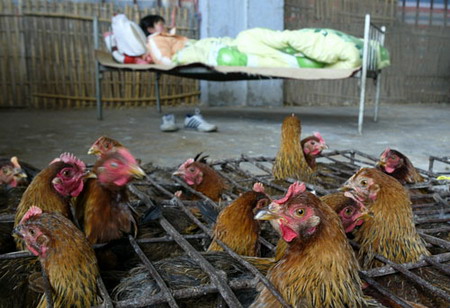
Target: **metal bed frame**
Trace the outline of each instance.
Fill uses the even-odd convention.
[[[365,17],[364,34],[364,40],[362,68],[353,76],[359,78],[360,98],[358,120],[358,133],[362,134],[366,96],[366,78],[373,78],[376,87],[375,95],[374,122],[378,120],[380,94],[380,84],[381,70],[376,69],[376,53],[370,41],[378,42],[383,47],[384,43],[386,28],[383,26],[379,27],[372,23],[370,15],[366,13]],[[252,75],[245,73],[224,73],[218,72],[210,68],[202,66],[185,66],[166,71],[149,68],[148,70],[156,72],[155,90],[157,111],[161,113],[161,102],[159,84],[161,74],[168,74],[176,76],[202,80],[219,81],[253,80],[268,79],[280,79],[280,77],[269,76],[260,74]],[[133,70],[132,64],[126,68],[120,68],[104,66],[96,59],[95,75],[97,116],[98,121],[103,119],[103,112],[101,82],[104,72],[120,70]],[[99,31],[98,18],[94,16],[93,23],[93,28],[94,46],[95,50],[99,50]]]

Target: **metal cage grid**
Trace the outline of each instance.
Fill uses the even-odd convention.
[[[139,238],[128,237],[129,243],[161,290],[158,294],[130,300],[114,301],[107,290],[101,277],[97,283],[103,300],[102,307],[142,307],[165,303],[170,307],[179,307],[179,300],[197,297],[212,293],[219,293],[223,303],[231,307],[242,307],[233,290],[253,289],[260,282],[270,289],[284,307],[289,307],[271,283],[252,265],[231,250],[223,243],[218,241],[220,246],[251,273],[253,279],[228,279],[224,273],[214,268],[190,242],[210,240],[212,232],[210,226],[200,221],[189,209],[201,202],[206,202],[218,209],[232,201],[241,193],[251,189],[254,182],[260,182],[264,184],[267,193],[272,197],[282,196],[294,179],[275,182],[271,174],[274,157],[250,157],[243,155],[239,158],[216,161],[210,163],[228,183],[229,189],[223,194],[224,204],[217,204],[207,197],[191,188],[180,179],[170,176],[174,170],[146,167],[147,179],[127,185],[135,200],[131,204],[137,209],[145,210],[157,207],[177,207],[201,230],[198,234],[182,235],[162,214],[157,221],[167,235],[153,238]],[[450,303],[450,295],[409,270],[431,265],[445,275],[450,275],[450,269],[446,262],[450,262],[450,242],[448,236],[450,232],[450,195],[448,182],[435,179],[439,174],[433,171],[433,162],[437,160],[449,164],[448,158],[439,158],[431,156],[429,170],[418,169],[426,182],[408,185],[411,192],[411,199],[416,225],[419,233],[426,242],[433,255],[416,263],[396,264],[379,255],[377,259],[385,264],[384,266],[360,272],[361,277],[379,292],[402,307],[411,307],[407,302],[376,281],[376,278],[399,272],[413,284],[418,284],[430,292],[430,295],[443,298]],[[171,290],[141,248],[145,244],[159,242],[176,242],[189,257],[193,259],[210,278],[210,284],[178,290]],[[352,175],[360,168],[374,166],[377,158],[355,150],[325,152],[318,160],[318,180],[316,184],[306,184],[308,190],[315,192],[319,196],[334,192]],[[182,200],[175,196],[174,191],[183,190],[199,197],[200,201],[190,201]],[[16,252],[0,255],[0,259],[30,256],[28,252]],[[261,236],[261,244],[271,253],[276,247],[268,240]],[[0,222],[10,222],[13,217],[1,216]],[[413,194],[420,189],[421,194]],[[53,307],[51,302],[47,307]]]

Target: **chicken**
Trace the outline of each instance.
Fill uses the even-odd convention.
[[[218,202],[221,198],[221,194],[227,187],[221,176],[211,167],[206,163],[206,157],[200,157],[202,153],[199,153],[194,159],[190,158],[183,163],[172,175],[179,176],[190,186],[195,190],[203,194],[215,202]],[[191,199],[197,199],[196,197]]]
[[[338,216],[333,210],[314,195],[305,191],[305,186],[297,182],[289,188],[288,193],[283,199],[273,201],[268,208],[262,210],[256,214],[255,218],[262,220],[273,220],[277,223],[283,239],[288,243],[288,249],[280,261],[269,270],[267,277],[288,303],[294,307],[366,307],[367,303],[363,296],[358,270],[359,266],[347,239]],[[258,288],[260,292],[251,307],[282,307],[269,290],[261,284]]]
[[[413,215],[407,190],[394,178],[375,168],[362,168],[346,182],[343,188],[346,196],[363,203],[369,208],[373,215],[358,229],[354,231],[355,240],[360,246],[357,255],[359,261],[363,269],[370,269],[384,264],[374,258],[376,253],[396,263],[419,262],[425,256],[431,255],[424,242],[416,231],[413,219]],[[429,294],[405,282],[403,277],[398,274],[380,278],[379,282],[391,286],[397,295],[410,301],[417,302],[433,307],[448,307],[448,302],[444,305],[439,298],[431,298]],[[421,268],[414,272],[443,289],[449,291],[450,279],[439,274],[431,268]]]
[[[97,288],[97,280],[99,273],[94,252],[81,231],[77,229],[71,221],[59,213],[43,213],[39,207],[32,206],[26,213],[18,226],[14,229],[14,233],[24,241],[27,249],[39,258],[40,263],[47,273],[52,291],[52,299],[55,307],[89,307],[99,304],[99,300]],[[42,295],[37,308],[43,308],[47,307],[46,295]]]
[[[317,167],[316,162],[316,157],[321,154],[323,150],[328,148],[328,147],[319,132],[315,132],[312,136],[309,136],[301,140],[301,146],[303,150],[304,156],[306,160],[308,165],[311,169],[315,171]]]
[[[21,166],[20,166],[16,157],[12,157],[11,159],[0,159],[0,185],[5,185],[8,187],[17,187],[23,180],[27,178],[27,174],[22,170]]]
[[[371,214],[367,208],[360,202],[357,202],[350,198],[344,196],[343,191],[331,194],[319,198],[326,204],[340,217],[344,230],[348,235],[354,231],[355,229],[363,224],[365,220],[370,218]],[[247,258],[248,261],[258,268],[261,272],[266,273],[270,268],[272,266],[282,258],[289,244],[281,237],[277,242],[275,256],[274,258]],[[291,185],[290,190],[294,189],[298,190],[304,188]],[[278,233],[282,232],[278,229],[278,225],[273,226],[276,228]],[[277,224],[272,219],[272,225]],[[296,192],[292,192],[288,192],[288,195]]]
[[[97,161],[93,168],[93,172],[97,178],[91,178],[87,180],[85,189],[76,200],[76,215],[82,226],[84,232],[88,240],[91,244],[104,243],[120,238],[125,234],[137,235],[137,225],[128,203],[128,196],[126,186],[133,178],[141,178],[146,175],[139,166],[131,153],[125,148],[121,148],[114,152],[109,153]]]
[[[15,218],[14,227],[17,227],[24,218],[24,216],[33,205],[39,205],[44,212],[54,212],[59,213],[68,218],[72,218],[70,205],[71,197],[76,197],[82,191],[84,184],[83,180],[85,173],[85,164],[73,155],[68,153],[62,153],[60,157],[53,160],[48,167],[37,174],[24,193],[18,206]],[[28,286],[30,285],[28,277],[39,271],[39,265],[34,258],[23,258],[16,260],[12,259],[8,260],[1,260],[0,265],[0,286],[4,287],[8,290],[1,289],[1,294],[9,294],[13,298],[20,298],[22,294],[30,292]],[[15,238],[17,250],[25,250],[25,244],[20,237]]]
[[[323,138],[316,136],[305,138],[305,140],[302,144],[300,140],[301,132],[301,123],[299,118],[293,114],[284,119],[281,129],[281,140],[280,149],[276,156],[272,171],[275,179],[280,180],[287,178],[293,178],[309,182],[314,181],[315,161],[314,156],[316,155],[326,146]],[[305,155],[305,153],[309,160],[309,164]]]
[[[17,157],[13,157],[10,159],[0,159],[0,213],[6,215],[14,215],[17,207],[26,188],[27,180],[27,174],[22,169],[18,162]],[[13,225],[12,223],[2,223],[0,226],[0,253],[12,252],[15,248],[15,243],[11,233]]]
[[[18,163],[17,159],[18,158],[14,157],[10,159],[0,159],[0,209],[1,213],[5,214],[9,214],[16,211],[16,208],[19,203],[22,196],[25,190],[24,186],[22,185],[26,180],[27,176]],[[1,250],[1,244],[0,247]]]
[[[264,193],[264,186],[260,183],[255,183],[252,191],[245,192],[232,203],[222,210],[218,217],[213,230],[213,240],[207,251],[223,251],[222,247],[217,244],[217,239],[223,242],[237,253],[241,255],[252,256],[258,256],[260,248],[259,239],[260,226],[258,221],[253,218],[256,210],[266,206],[270,202],[270,198]]]
[[[39,170],[24,162],[19,162],[18,158],[15,156],[9,159],[0,159],[0,213],[4,215],[15,215],[17,207],[27,187],[38,171]],[[13,223],[4,223],[0,224],[0,253],[7,253],[15,250],[16,245],[12,236],[11,231],[13,227]]]
[[[39,172],[27,188],[17,208],[14,225],[17,226],[31,206],[38,204],[44,212],[55,212],[60,213],[67,218],[72,219],[71,208],[71,197],[77,197],[83,189],[84,185],[85,168],[85,164],[73,155],[68,153],[63,153],[60,157],[53,160],[48,167]],[[23,250],[25,247],[21,239],[16,239],[17,249]]]
[[[372,211],[373,217],[365,222],[355,233],[355,239],[361,246],[358,253],[358,258],[363,268],[367,269],[382,265],[380,262],[375,260],[374,255],[379,254],[397,263],[416,262],[420,260],[422,256],[426,256],[430,255],[425,246],[425,244],[416,231],[413,219],[411,204],[407,190],[395,179],[374,168],[362,168],[346,182],[343,188],[346,196],[363,203]]]
[[[361,202],[353,200],[352,198],[346,197],[344,192],[337,192],[321,197],[320,199],[336,212],[340,218],[344,228],[344,230],[347,234],[352,233],[355,229],[363,224],[366,219],[370,219],[372,213]]]
[[[398,151],[393,150],[388,147],[380,156],[379,160],[376,165],[377,168],[383,172],[395,178],[402,184],[423,182],[424,178],[420,175],[414,167],[410,160],[403,154]]]
[[[96,155],[99,158],[101,158],[105,155],[110,152],[114,152],[118,149],[124,147],[121,143],[113,139],[106,136],[101,136],[95,141],[88,151],[88,154],[92,155]]]

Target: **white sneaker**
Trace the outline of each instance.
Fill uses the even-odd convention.
[[[196,129],[199,131],[206,132],[212,132],[217,130],[217,126],[209,123],[203,119],[202,114],[201,116],[200,111],[197,107],[195,110],[195,114],[193,115],[186,115],[185,122],[184,121],[185,128],[189,128]]]
[[[174,114],[167,114],[162,116],[162,123],[160,127],[161,131],[166,132],[172,132],[178,130],[178,128],[175,122],[175,118]]]

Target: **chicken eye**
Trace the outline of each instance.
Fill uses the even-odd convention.
[[[114,168],[117,168],[118,167],[118,163],[114,162],[111,162],[110,166]]]
[[[304,216],[305,212],[305,210],[303,209],[298,209],[296,210],[296,214],[299,218],[300,217]]]
[[[345,215],[349,217],[350,216],[352,215],[354,211],[353,208],[349,207],[347,207],[344,212]]]
[[[10,169],[5,167],[6,168],[2,168],[2,172],[6,175],[7,175],[12,171]]]
[[[29,232],[31,236],[34,236],[35,234],[35,230],[34,229],[30,229]]]
[[[260,207],[262,208],[267,206],[269,202],[268,199],[263,199],[259,201],[259,207]]]
[[[368,183],[367,180],[361,180],[360,182],[361,186],[367,186]]]
[[[188,170],[190,171],[188,172],[194,172],[195,170],[195,168],[194,167],[190,167]]]
[[[68,177],[70,175],[70,171],[68,170],[64,170],[62,173],[63,176]]]
[[[110,146],[110,144],[108,143],[107,144],[106,142],[105,147],[107,150]]]
[[[317,143],[315,141],[311,141],[311,145],[315,145]]]

